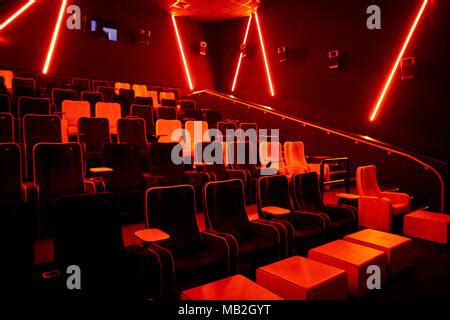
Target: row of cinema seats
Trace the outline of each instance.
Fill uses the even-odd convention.
[[[312,171],[306,160],[302,142],[288,142],[284,145],[298,145],[298,148],[290,148],[289,153],[285,151],[286,157],[297,162],[287,170],[283,170],[283,157],[279,161],[272,154],[270,160],[271,164],[268,169],[263,165],[267,162],[262,161],[263,168],[257,166],[258,153],[255,145],[250,142],[240,143],[238,139],[235,143],[224,143],[214,147],[222,157],[211,166],[197,164],[198,169],[204,171],[210,175],[210,179],[221,180],[232,178],[240,178],[245,182],[247,199],[249,203],[255,202],[256,180],[264,170],[274,169],[268,173],[292,174]],[[44,142],[60,143],[67,141],[61,133],[61,119],[55,115],[39,115],[29,114],[24,117],[22,129],[23,135],[22,153],[23,171],[24,180],[29,181],[33,180],[33,166],[32,156],[35,145]],[[80,117],[76,128],[78,141],[83,147],[84,172],[89,174],[89,168],[102,166],[102,149],[104,145],[112,143],[110,126],[108,118],[94,118]],[[119,118],[115,127],[118,143],[136,144],[141,157],[141,168],[143,172],[151,172],[151,168],[157,165],[157,159],[149,164],[149,141],[154,141],[153,136],[149,137],[145,120],[138,118]],[[156,135],[164,133],[159,139],[160,142],[168,143],[172,141],[165,136],[171,137],[173,129],[181,129],[181,122],[170,120],[157,120]],[[9,114],[0,114],[2,136],[7,137],[1,142],[11,142],[13,123]],[[281,145],[277,142],[263,142],[259,147],[259,159],[270,159],[267,155],[273,149],[277,150]],[[205,122],[186,121],[185,128],[193,137],[196,123],[206,132],[208,127]],[[189,151],[195,152],[197,146],[201,144],[201,152],[210,143],[210,139],[203,140],[203,136],[198,140],[192,139]],[[247,161],[242,164],[237,157],[240,151]],[[148,111],[147,107],[137,107],[138,112]],[[172,126],[175,121],[178,126]],[[173,161],[168,157],[166,161]],[[281,157],[281,153],[275,156]],[[187,156],[192,157],[192,153]],[[280,165],[276,169],[275,165]]]
[[[195,102],[188,100],[181,100],[179,110],[173,107],[160,107],[155,109],[149,105],[139,104],[132,104],[125,108],[120,104],[112,102],[102,102],[103,100],[100,93],[83,93],[84,100],[79,101],[70,99],[62,100],[57,108],[53,107],[50,99],[44,98],[20,97],[18,101],[16,110],[12,110],[9,96],[0,94],[0,113],[10,113],[14,118],[16,128],[15,137],[16,141],[20,141],[21,121],[26,114],[54,114],[60,116],[65,124],[66,122],[64,136],[76,134],[77,122],[80,117],[105,117],[109,119],[112,126],[112,133],[115,134],[115,125],[119,117],[142,117],[146,122],[147,131],[154,134],[155,126],[155,119],[175,119],[180,118],[182,122],[190,120],[205,121],[211,126],[216,126],[218,121],[221,120],[221,112],[214,110],[199,110],[195,109]],[[190,114],[193,112],[199,113],[197,114]]]
[[[171,237],[166,241],[124,248],[120,232],[119,213],[122,192],[108,193],[96,192],[83,177],[81,161],[81,148],[79,144],[43,144],[36,145],[34,152],[35,183],[31,185],[22,184],[20,180],[20,151],[16,144],[0,144],[2,162],[0,167],[6,183],[2,185],[0,205],[13,211],[13,215],[31,218],[33,214],[20,212],[17,208],[30,210],[31,193],[35,192],[39,198],[39,224],[50,223],[53,229],[56,268],[63,269],[68,265],[77,265],[88,272],[82,279],[87,282],[88,293],[106,290],[112,286],[107,279],[113,275],[119,279],[113,283],[117,289],[132,284],[141,286],[137,292],[159,296],[173,294],[173,275],[175,279],[175,292],[239,272],[244,273],[253,272],[256,267],[281,259],[294,253],[302,253],[311,247],[355,229],[357,225],[354,209],[343,206],[326,206],[322,203],[316,173],[299,174],[293,178],[294,188],[293,200],[290,196],[287,176],[261,177],[257,183],[259,220],[249,221],[245,206],[244,183],[240,180],[207,182],[199,193],[204,204],[205,231],[200,232],[196,219],[197,190],[191,186],[175,180],[167,186],[151,186],[142,192],[146,228],[159,228]],[[129,155],[136,145],[105,145],[105,154]],[[142,177],[133,176],[133,170],[127,170],[126,179],[103,176],[104,183],[111,186]],[[152,144],[157,147],[167,148],[169,144]],[[127,162],[127,168],[133,168],[135,163]],[[21,255],[33,254],[22,249]],[[29,238],[27,232],[19,243]],[[118,167],[113,167],[113,172],[120,171]],[[138,284],[129,278],[140,280]]]
[[[123,95],[130,95],[126,90],[133,90],[132,97],[139,98],[152,98],[155,108],[160,104],[162,99],[179,100],[181,96],[180,89],[171,87],[165,87],[142,84],[135,84],[131,85],[127,83],[115,82],[104,80],[93,80],[85,78],[71,78],[56,76],[48,76],[41,78],[38,76],[23,75],[17,76],[13,71],[7,70],[0,70],[0,93],[8,93],[12,98],[15,103],[20,96],[42,97],[53,98],[60,101],[67,100],[73,100],[74,95],[78,99],[82,98],[83,92],[94,93],[104,93],[106,102],[112,102],[115,95],[120,95],[120,90],[123,89]],[[54,89],[61,90],[54,92]]]

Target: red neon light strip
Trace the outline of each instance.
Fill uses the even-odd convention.
[[[189,84],[189,87],[192,91],[194,88],[192,82],[188,65],[186,59],[182,44],[177,25],[176,20],[174,15],[172,15],[172,19],[174,27],[176,34],[177,39],[179,48],[181,54],[184,67],[187,79]]]
[[[269,85],[271,94],[272,96],[276,96],[275,95],[274,89],[271,77],[269,65],[267,57],[263,39],[262,33],[259,21],[258,15],[259,14],[255,13],[255,17],[256,19],[259,36],[262,51],[268,80]]]
[[[34,3],[35,3],[35,0],[31,0],[23,6],[11,16],[0,25],[0,30],[2,30],[9,24],[14,20],[26,10]]]
[[[376,118],[380,110],[384,99],[389,89],[393,79],[397,71],[401,61],[413,35],[417,26],[428,3],[428,0],[424,0],[424,1],[417,15],[413,24],[405,41],[396,61],[386,82],[382,91],[380,95],[377,103],[370,116],[370,121],[373,122]]]
[[[62,0],[62,2],[57,22],[55,26],[55,27],[53,35],[49,48],[48,52],[43,69],[43,74],[47,74],[49,69],[49,68],[52,58],[57,41],[59,34],[61,24],[62,20],[65,10],[67,2],[67,0]]]
[[[234,92],[237,81],[238,76],[241,64],[243,58],[243,54],[241,51],[237,66],[234,79],[233,82],[231,91]],[[244,39],[243,44],[246,44],[250,27],[252,19],[252,15],[250,15],[249,18],[245,35]]]

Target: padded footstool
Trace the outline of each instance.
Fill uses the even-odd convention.
[[[444,244],[448,244],[450,241],[450,215],[443,214],[424,211],[417,211],[407,214],[404,218],[404,234],[408,236]]]
[[[359,297],[368,292],[367,281],[369,275],[367,272],[368,267],[372,265],[377,265],[381,271],[381,282],[384,283],[387,277],[387,257],[382,251],[342,240],[338,240],[312,249],[308,253],[309,258],[346,271],[347,273],[348,289],[350,294],[354,296]]]
[[[412,265],[413,264],[412,243],[413,243],[411,239],[406,237],[370,229],[368,229],[345,236],[344,240],[373,248],[382,251],[386,254],[388,263],[388,270],[390,275],[393,275]]]
[[[295,256],[257,269],[256,274],[256,282],[266,288],[285,299],[290,300],[345,300],[348,294],[347,287],[347,277],[345,271],[316,261],[298,256]]]
[[[181,300],[228,300],[232,301],[239,300],[282,300],[282,298],[247,278],[240,275],[236,275],[204,285],[194,288],[186,290],[181,293]]]

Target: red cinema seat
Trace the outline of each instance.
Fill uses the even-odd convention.
[[[359,224],[362,226],[382,231],[390,232],[393,228],[393,219],[396,217],[401,217],[411,211],[411,198],[408,194],[395,192],[382,192],[378,184],[377,178],[376,167],[372,165],[368,166],[357,168],[357,192],[361,197],[359,200]]]

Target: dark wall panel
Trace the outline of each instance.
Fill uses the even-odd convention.
[[[120,26],[119,42],[113,42],[101,39],[89,32],[69,31],[65,26],[68,15],[64,18],[60,36],[51,67],[51,73],[135,82],[147,82],[169,86],[188,87],[171,19],[167,12],[155,5],[148,4],[145,8],[135,7],[125,1],[84,0],[82,1],[69,1],[69,4],[79,4],[84,15],[110,21]],[[41,72],[43,64],[60,5],[60,1],[52,0],[42,0],[33,5],[20,19],[0,34],[0,67],[29,72]],[[184,18],[177,19],[191,70],[195,88],[213,88],[213,84],[210,65],[208,57],[200,56],[198,52],[199,42],[205,39],[203,25]],[[140,28],[152,30],[150,45],[146,46],[137,43],[137,35]],[[5,3],[2,15],[12,11]]]
[[[449,5],[449,1],[431,1],[418,28],[406,56],[415,56],[418,64],[417,79],[403,82],[397,75],[378,121],[374,124],[369,123],[368,117],[405,37],[421,4],[422,0],[382,0],[374,2],[382,8],[382,29],[373,31],[366,28],[366,9],[374,1],[364,0],[341,1],[333,0],[311,1],[295,1],[281,0],[267,3],[259,12],[276,92],[276,98],[270,97],[255,22],[251,27],[249,38],[251,56],[243,61],[237,88],[238,96],[274,106],[286,112],[338,128],[376,137],[412,150],[442,159],[448,159],[448,147],[450,114],[447,109],[449,95],[445,78],[449,70],[448,55]],[[225,22],[215,22],[210,25],[209,41],[217,45],[215,58],[217,62],[214,69],[216,86],[227,93],[230,89],[247,20],[243,18]],[[338,48],[342,54],[342,70],[328,71],[327,53]],[[287,63],[278,63],[276,51],[279,46],[288,46],[289,58]]]

